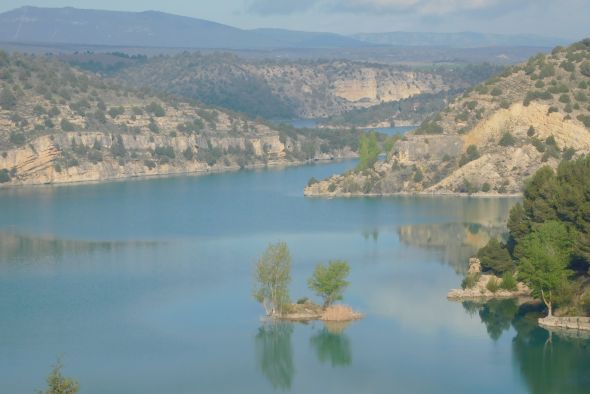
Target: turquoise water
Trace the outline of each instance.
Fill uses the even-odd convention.
[[[500,234],[509,208],[516,200],[463,198],[305,199],[301,190],[311,176],[319,178],[354,167],[354,161],[324,165],[202,176],[0,191],[0,370],[0,393],[32,393],[43,388],[52,363],[61,355],[65,375],[75,377],[81,384],[81,393],[269,393],[273,392],[408,393],[526,393],[583,393],[590,387],[590,341],[555,335],[551,337],[514,303],[506,302],[481,305],[447,302],[445,293],[460,282],[467,258],[492,235]],[[311,296],[305,284],[316,263],[330,259],[347,259],[351,266],[350,286],[344,300],[367,317],[346,327],[327,327],[322,324],[270,324],[261,320],[262,309],[251,297],[253,264],[269,242],[287,241],[293,257],[292,297]]]
[[[317,127],[321,120],[315,119],[291,119],[289,120],[276,120],[275,122],[280,124],[281,123],[287,124],[296,128],[313,128]],[[366,130],[376,131],[388,135],[397,135],[404,134],[416,128],[415,126],[400,126],[398,127],[369,128]]]

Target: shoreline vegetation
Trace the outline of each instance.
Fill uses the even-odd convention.
[[[300,299],[295,303],[290,302],[289,287],[291,280],[291,268],[292,258],[286,242],[280,242],[269,245],[256,264],[254,275],[255,285],[253,292],[253,296],[263,307],[266,313],[266,318],[274,320],[294,321],[305,322],[315,320],[320,320],[326,322],[348,322],[361,319],[362,314],[345,305],[334,303],[343,299],[343,292],[350,284],[346,279],[351,269],[346,261],[336,260],[330,261],[326,264],[318,263],[308,281],[308,287],[324,300],[322,305],[317,304],[305,297]]]
[[[462,289],[451,290],[446,297],[450,299],[462,299],[478,297],[486,299],[529,296],[545,307],[547,316],[538,320],[538,325],[551,330],[567,330],[590,331],[590,207],[589,203],[590,189],[590,156],[583,156],[575,160],[563,160],[555,171],[549,166],[540,168],[526,184],[523,201],[512,208],[507,224],[509,232],[501,241],[493,237],[487,245],[479,250],[476,257],[470,259],[468,271],[462,283]]]

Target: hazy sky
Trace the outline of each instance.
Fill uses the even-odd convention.
[[[165,1],[147,0],[83,0],[79,1],[57,0],[1,0],[0,12],[26,5],[57,7],[69,6],[84,8],[141,11],[149,9],[212,20],[243,28],[274,27],[312,31],[329,31],[342,33],[397,31],[431,31],[442,32],[475,31],[494,33],[532,33],[541,35],[577,39],[590,36],[590,0],[215,0],[169,0]]]

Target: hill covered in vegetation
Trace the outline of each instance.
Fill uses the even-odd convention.
[[[313,118],[323,118],[340,115],[348,111],[365,109],[423,95],[425,101],[429,101],[430,95],[465,89],[486,79],[499,70],[499,66],[428,67],[416,68],[343,60],[288,60],[248,59],[229,54],[219,53],[215,54],[185,53],[174,56],[159,56],[123,69],[116,75],[120,82],[134,88],[148,88],[195,99],[205,103],[268,119]],[[387,107],[383,118],[393,120],[396,115],[395,109]]]
[[[353,131],[325,132],[320,136],[310,131],[282,130],[231,112],[168,96],[158,96],[124,88],[116,83],[76,69],[51,57],[16,54],[9,55],[0,51],[0,184],[5,185],[96,181],[137,176],[216,171],[256,166],[295,163],[308,160],[352,155],[357,139]]]
[[[309,186],[305,191],[307,195],[336,195],[393,194],[402,192],[443,194],[448,193],[477,193],[510,194],[521,193],[525,180],[544,164],[555,168],[561,159],[567,160],[590,151],[590,38],[566,47],[556,47],[550,55],[537,55],[525,63],[511,67],[504,72],[476,86],[457,98],[442,111],[423,122],[417,130],[395,142],[382,162],[374,154],[356,170]]]

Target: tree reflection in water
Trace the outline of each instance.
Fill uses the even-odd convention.
[[[339,325],[332,323],[326,323],[326,326],[323,328],[316,334],[310,338],[310,345],[314,348],[318,358],[321,363],[330,363],[332,367],[341,366],[347,366],[351,364],[352,360],[352,354],[350,340],[344,333],[344,329],[347,325]]]
[[[544,316],[542,304],[525,304],[518,306],[516,300],[493,300],[484,304],[475,302],[464,302],[463,306],[470,313],[477,311],[491,338],[495,341],[511,326],[516,330],[516,335],[512,341],[513,365],[519,370],[531,393],[547,394],[552,393],[588,393],[590,386],[590,333],[560,331],[552,333],[540,327],[537,322],[538,318]]]
[[[293,360],[293,351],[291,338],[293,331],[293,327],[291,323],[275,322],[270,322],[260,327],[255,338],[255,345],[258,364],[262,372],[275,389],[288,390],[292,384],[295,372],[295,368]]]

